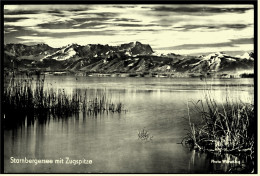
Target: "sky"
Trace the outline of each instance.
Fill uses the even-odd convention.
[[[221,4],[215,5],[173,4],[133,5],[135,4],[83,5],[51,5],[4,5],[4,43],[21,43],[29,45],[40,43],[45,43],[56,48],[75,43],[80,45],[95,44],[119,45],[125,43],[138,41],[144,44],[149,44],[155,52],[162,53],[171,53],[192,55],[219,52],[229,53],[235,55],[254,50],[254,9],[253,5],[235,5]]]

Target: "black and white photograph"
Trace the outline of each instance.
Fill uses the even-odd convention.
[[[183,3],[172,1],[151,3],[129,2],[109,2],[103,3],[88,2],[76,3],[65,1],[44,3],[14,2],[4,0],[1,5],[2,9],[1,71],[1,161],[3,174],[53,174],[57,173],[72,174],[229,174],[257,174],[257,114],[254,108],[257,101],[257,1],[218,1],[212,4],[208,1],[198,2],[194,1]]]

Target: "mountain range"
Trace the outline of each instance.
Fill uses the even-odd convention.
[[[116,46],[103,45],[97,44],[91,44],[83,46],[76,44],[72,44],[59,48],[53,48],[45,44],[30,45],[18,44],[8,44],[4,45],[4,67],[7,69],[18,69],[35,70],[35,69],[51,71],[87,72],[90,73],[139,73],[143,72],[162,73],[189,73],[210,74],[250,70],[254,70],[254,54],[253,52],[242,54],[244,55],[231,56],[221,52],[198,56],[180,55],[172,53],[166,54],[156,54],[149,44],[143,44],[137,41]]]

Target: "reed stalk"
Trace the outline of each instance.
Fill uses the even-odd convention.
[[[194,148],[200,150],[214,152],[222,152],[235,153],[248,152],[252,154],[254,153],[254,145],[256,128],[255,127],[256,120],[254,114],[254,103],[244,103],[240,100],[233,101],[227,94],[226,99],[224,103],[217,103],[212,97],[209,92],[207,93],[204,100],[200,100],[197,102],[190,102],[187,104],[188,114],[189,131],[187,135],[184,140],[186,144],[190,145]],[[191,107],[200,117],[200,122],[192,122]]]

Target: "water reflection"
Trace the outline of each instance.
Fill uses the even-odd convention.
[[[77,172],[82,173],[201,173],[230,172],[232,167],[236,167],[239,165],[213,163],[212,159],[216,160],[225,159],[229,161],[236,159],[232,156],[221,156],[197,152],[181,146],[179,143],[186,134],[187,122],[183,119],[187,114],[186,103],[192,99],[196,101],[203,96],[199,85],[196,88],[197,80],[189,81],[186,86],[190,90],[183,90],[183,86],[178,86],[186,84],[180,80],[169,79],[165,80],[152,79],[110,79],[78,78],[78,80],[68,77],[63,77],[64,81],[59,77],[47,78],[52,84],[54,89],[61,87],[66,90],[76,91],[81,90],[82,94],[86,88],[90,91],[90,95],[105,89],[111,96],[111,101],[119,101],[126,105],[128,111],[120,114],[108,112],[95,115],[84,112],[74,113],[67,116],[61,116],[50,113],[30,114],[24,115],[20,112],[18,122],[8,118],[4,120],[5,131],[4,156],[5,172],[12,173],[33,173],[37,172],[42,173],[73,173]],[[34,158],[58,159],[68,157],[75,159],[85,158],[93,160],[93,165],[84,166],[64,165],[40,165],[34,166],[11,164],[9,162],[11,156],[21,158],[23,157]],[[138,139],[138,131],[145,128],[154,136],[152,142],[143,142]],[[239,93],[242,97],[253,96],[252,89],[248,91],[248,86],[244,86]],[[252,160],[237,156],[237,160],[249,167]],[[222,100],[223,90],[213,90],[213,95]],[[214,84],[223,84],[222,80]],[[246,85],[252,84],[252,82],[246,81]],[[18,113],[10,115],[16,117]]]
[[[199,166],[206,166],[209,171],[209,173],[226,173],[230,174],[239,173],[254,173],[254,162],[252,156],[249,155],[244,153],[244,154],[235,155],[227,153],[208,153],[200,152],[193,150],[191,150],[191,155],[189,163],[189,169],[190,171],[194,171]]]

